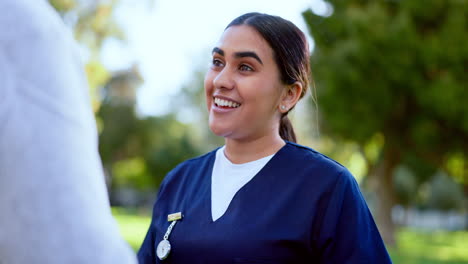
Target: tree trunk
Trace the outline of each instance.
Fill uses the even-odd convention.
[[[396,246],[395,233],[395,225],[392,220],[392,209],[396,202],[396,196],[393,184],[393,176],[394,170],[398,164],[399,160],[399,153],[397,149],[384,148],[382,158],[378,164],[377,163],[370,175],[370,186],[376,194],[376,198],[375,219],[381,235],[384,241],[387,246]]]

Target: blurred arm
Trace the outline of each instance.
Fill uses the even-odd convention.
[[[77,45],[59,17],[45,0],[0,0],[0,104],[0,263],[136,263],[135,255],[119,235],[118,227],[111,214],[99,155],[97,149],[97,132],[88,94],[87,82],[77,52]]]

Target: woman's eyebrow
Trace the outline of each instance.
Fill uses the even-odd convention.
[[[254,52],[252,51],[245,51],[243,52],[238,52],[234,53],[234,56],[237,58],[251,57],[255,59],[261,64],[263,65],[263,63],[259,56]]]
[[[221,49],[217,47],[214,47],[212,51],[212,53],[217,53],[221,55],[222,56],[224,56],[224,51]]]
[[[263,63],[259,56],[254,52],[252,51],[244,51],[242,52],[238,52],[234,53],[234,57],[237,58],[251,57],[255,59],[261,64],[263,65]],[[223,56],[225,55],[223,50],[217,47],[214,47],[212,51],[212,53],[217,53]]]

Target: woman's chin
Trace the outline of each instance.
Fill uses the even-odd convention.
[[[229,136],[231,133],[231,129],[228,129],[227,127],[219,125],[220,124],[213,124],[211,121],[209,124],[209,127],[213,134],[217,135],[215,136],[225,137]]]
[[[210,131],[211,129],[212,133],[216,135],[216,136],[225,137],[226,134],[224,130],[217,127],[214,127],[210,126]]]

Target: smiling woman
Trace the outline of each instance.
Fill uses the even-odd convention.
[[[211,129],[215,134],[226,138],[226,153],[231,153],[231,149],[236,147],[243,142],[248,141],[250,146],[260,151],[260,153],[251,152],[252,157],[245,156],[245,152],[236,158],[235,153],[229,159],[235,163],[242,163],[250,160],[254,160],[275,153],[284,143],[279,134],[274,132],[279,130],[279,123],[281,114],[278,108],[279,104],[294,104],[294,100],[297,100],[297,92],[302,89],[300,84],[296,85],[296,89],[292,90],[289,98],[284,96],[285,87],[280,78],[280,72],[274,60],[272,48],[268,44],[254,29],[247,25],[229,27],[223,35],[218,44],[213,50],[213,60],[212,65],[206,75],[205,80],[206,99],[209,113],[209,124]],[[233,102],[237,107],[221,106],[217,102]],[[280,102],[288,99],[292,102]]]
[[[228,25],[212,52],[212,64],[205,77],[205,90],[210,129],[217,135],[225,138],[225,145],[209,153],[182,163],[169,173],[161,185],[153,211],[152,222],[138,255],[140,263],[383,263],[391,262],[366,204],[353,177],[346,168],[325,156],[307,147],[296,144],[294,131],[287,117],[288,113],[305,94],[309,83],[309,57],[308,46],[305,36],[294,24],[277,16],[255,13],[248,13],[237,18]]]

